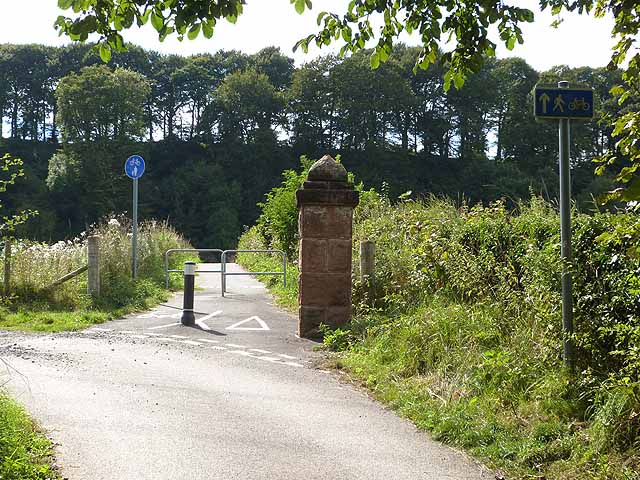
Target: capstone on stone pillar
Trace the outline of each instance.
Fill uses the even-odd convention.
[[[352,226],[353,210],[359,202],[359,194],[348,181],[346,169],[327,154],[310,168],[307,180],[297,192],[297,203],[299,211],[299,234],[300,238],[299,253],[299,313],[298,334],[302,337],[318,337],[320,323],[335,328],[350,321],[352,308],[351,293],[352,239]]]

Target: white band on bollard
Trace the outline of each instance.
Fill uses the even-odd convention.
[[[195,275],[196,268],[196,264],[191,262],[185,262],[184,267],[184,275]]]

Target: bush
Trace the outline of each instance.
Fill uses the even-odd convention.
[[[561,320],[559,219],[553,207],[537,197],[509,211],[502,202],[471,207],[433,198],[423,201],[403,201],[394,205],[384,196],[371,191],[356,212],[354,256],[357,265],[357,240],[376,239],[377,312],[361,309],[352,328],[359,341],[352,341],[346,362],[364,379],[404,406],[418,388],[428,392],[420,404],[430,413],[411,411],[410,415],[448,441],[475,448],[484,457],[498,462],[526,475],[534,468],[549,474],[572,456],[572,469],[597,478],[627,478],[637,462],[640,432],[640,254],[640,221],[636,213],[573,214],[575,334],[580,375],[563,377]],[[584,425],[548,439],[536,432],[549,422],[564,425]],[[354,303],[363,304],[364,292],[356,282]],[[492,424],[493,439],[480,434],[488,421]],[[508,451],[516,445],[527,452],[521,459]],[[630,459],[614,473],[616,456]],[[515,430],[512,422],[521,423]]]
[[[266,198],[264,202],[258,204],[262,211],[256,225],[257,231],[262,238],[262,248],[283,250],[289,259],[297,258],[298,230],[298,210],[296,204],[296,191],[301,188],[308,175],[308,171],[313,162],[302,156],[301,161],[301,169],[299,173],[293,170],[286,170],[283,174],[284,179],[279,187],[274,188],[266,194]]]

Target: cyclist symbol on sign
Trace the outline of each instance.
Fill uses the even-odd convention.
[[[574,98],[570,104],[569,105],[569,109],[572,110],[578,110],[582,109],[584,111],[589,111],[590,107],[590,104],[586,101],[584,97],[580,97],[582,98]]]
[[[135,155],[128,158],[125,164],[125,172],[129,177],[133,179],[137,179],[141,177],[145,170],[145,163],[143,159],[139,155]]]

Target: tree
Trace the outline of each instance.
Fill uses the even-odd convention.
[[[338,61],[334,56],[325,56],[317,59],[302,66],[294,71],[291,85],[287,93],[287,101],[290,113],[291,141],[302,153],[319,148],[323,150],[333,147],[336,121],[336,100],[334,82],[331,73]]]
[[[278,91],[283,91],[291,84],[294,67],[294,60],[282,54],[279,48],[273,47],[266,47],[250,57],[250,65],[260,73],[266,74],[270,81]]]
[[[7,188],[15,183],[16,179],[23,176],[24,172],[22,168],[23,162],[19,159],[11,157],[8,153],[0,157],[0,193],[6,192]],[[11,235],[14,231],[16,227],[26,221],[38,212],[28,210],[22,211],[12,214],[6,211],[0,199],[0,238],[5,238]]]
[[[222,138],[229,139],[241,139],[248,143],[255,141],[257,137],[266,138],[274,137],[273,129],[277,123],[282,123],[280,116],[284,107],[283,95],[277,91],[266,75],[250,69],[242,72],[235,72],[227,76],[215,93],[215,107],[219,115],[219,133]]]
[[[119,68],[113,72],[104,66],[84,67],[79,74],[73,73],[60,80],[56,93],[59,114],[64,140],[73,142],[82,141],[87,142],[112,139],[136,139],[141,137],[145,128],[144,103],[150,92],[149,82],[140,74]]]
[[[34,140],[46,139],[47,125],[48,116],[53,107],[50,102],[54,86],[50,65],[53,60],[52,55],[53,49],[39,45],[1,45],[0,50],[0,66],[2,87],[0,87],[0,114],[7,113],[9,120],[11,137]]]

